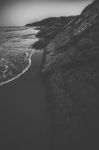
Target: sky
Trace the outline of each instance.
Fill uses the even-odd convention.
[[[0,26],[23,26],[28,23],[34,22],[48,17],[59,16],[64,16],[77,15],[81,13],[81,12],[85,7],[86,6],[94,0],[1,0],[0,3]]]

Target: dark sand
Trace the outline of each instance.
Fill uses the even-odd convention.
[[[32,62],[30,69],[17,79],[4,85],[0,86],[0,149],[3,150],[49,150],[50,148],[50,141],[47,132],[49,128],[49,118],[48,114],[46,110],[46,90],[40,79],[39,72],[42,58],[43,52],[36,52],[31,56]]]

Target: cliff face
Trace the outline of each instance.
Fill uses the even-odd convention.
[[[39,28],[44,27],[44,28],[52,26],[56,24],[66,23],[68,19],[72,17],[67,18],[69,17],[64,17],[66,16],[62,17],[64,16],[60,17],[53,17],[44,19],[44,20],[32,23],[25,25],[28,27],[41,27]]]
[[[45,49],[45,53],[41,72],[44,78],[46,86],[49,88],[48,104],[48,108],[51,115],[52,127],[52,137],[53,141],[54,149],[56,148],[60,150],[71,149],[90,149],[88,148],[97,149],[94,147],[99,147],[98,143],[99,133],[99,2],[96,0],[91,4],[84,9],[81,15],[70,18],[66,23],[63,23],[61,28],[50,38],[47,34],[47,38],[45,38],[46,34],[51,32],[49,32],[52,26],[48,29],[47,26],[47,33],[40,35],[43,40],[46,39],[43,48]],[[54,30],[51,31],[54,32]]]
[[[82,13],[81,15],[70,21],[69,21],[69,23],[68,23],[64,26],[64,29],[63,28],[61,32],[59,32],[59,34],[56,35],[55,38],[52,39],[50,42],[47,44],[47,46],[46,46],[46,60],[45,60],[46,62],[45,62],[44,70],[43,71],[46,71],[51,69],[52,70],[52,67],[54,69],[54,67],[57,67],[54,65],[54,60],[56,65],[56,61],[59,61],[59,58],[62,58],[60,55],[61,54],[63,53],[63,55],[66,54],[66,57],[67,59],[66,60],[67,62],[64,63],[70,62],[69,63],[73,61],[71,59],[70,57],[73,57],[74,59],[76,59],[76,57],[75,56],[73,56],[75,54],[75,55],[77,54],[78,55],[78,52],[80,54],[80,57],[77,57],[77,59],[80,59],[81,60],[81,58],[80,57],[82,57],[80,53],[84,53],[85,50],[83,50],[81,51],[79,50],[79,46],[77,51],[77,48],[75,48],[75,50],[74,50],[74,47],[77,47],[77,45],[80,45],[78,44],[80,42],[81,43],[81,39],[88,38],[84,40],[85,42],[84,44],[82,43],[83,47],[85,44],[88,44],[89,38],[90,40],[94,40],[93,42],[94,42],[94,45],[96,45],[96,41],[94,39],[92,39],[92,37],[89,35],[89,37],[88,37],[88,34],[92,32],[93,35],[93,32],[97,32],[98,29],[95,28],[98,28],[98,23],[99,23],[99,6],[98,6],[99,4],[96,4],[95,2],[87,7]],[[51,57],[51,62],[49,58],[50,57],[49,52],[51,54],[51,56],[53,56],[53,60],[52,57]],[[89,51],[86,51],[87,54]],[[96,33],[96,37],[98,33]],[[96,31],[94,31],[96,29]],[[96,38],[98,40],[97,37]],[[71,47],[73,48],[71,49]],[[96,5],[97,5],[97,8]],[[91,43],[91,41],[90,42]]]
[[[74,16],[69,16],[71,17],[63,17],[49,18],[45,19],[40,22],[37,22],[26,26],[30,26],[35,27],[35,25],[37,25],[37,29],[41,30],[40,31],[36,36],[38,39],[39,37],[39,41],[34,44],[33,47],[33,48],[40,49],[45,48],[50,41],[60,32],[63,30],[65,25],[69,23],[67,22],[69,22],[75,18]]]

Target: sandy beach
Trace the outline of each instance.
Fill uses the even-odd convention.
[[[0,148],[3,147],[2,150],[7,148],[9,149],[20,150],[24,149],[25,150],[29,149],[30,150],[34,150],[32,149],[39,150],[37,149],[49,150],[50,148],[50,143],[48,135],[49,123],[49,116],[46,110],[46,90],[42,83],[40,79],[39,73],[42,59],[43,51],[37,51],[31,57],[32,61],[31,66],[24,74],[15,80],[6,84],[2,86],[0,86],[0,98],[1,96],[0,105],[0,116],[1,120],[0,127]]]

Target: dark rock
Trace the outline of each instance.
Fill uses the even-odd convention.
[[[58,17],[48,18],[38,22],[26,25],[27,26],[33,27],[37,26],[38,27],[36,28],[41,30],[37,33],[36,37],[40,39],[41,40],[37,41],[34,45],[33,43],[33,48],[37,49],[44,48],[50,41],[52,39],[57,35],[57,33],[61,32],[64,28],[65,25],[72,20],[74,20],[75,16],[71,16],[69,17]]]
[[[64,23],[68,21],[66,20],[70,18],[73,16],[67,17],[63,16],[65,17],[53,17],[45,19],[41,21],[36,22],[28,24],[25,26],[32,27],[39,27],[40,25],[40,27],[44,26],[45,27],[49,27],[53,25],[54,24],[60,23]]]
[[[32,45],[32,48],[35,49],[39,49],[39,50],[44,48],[48,43],[46,39],[45,41],[42,37],[42,39],[40,39]]]

